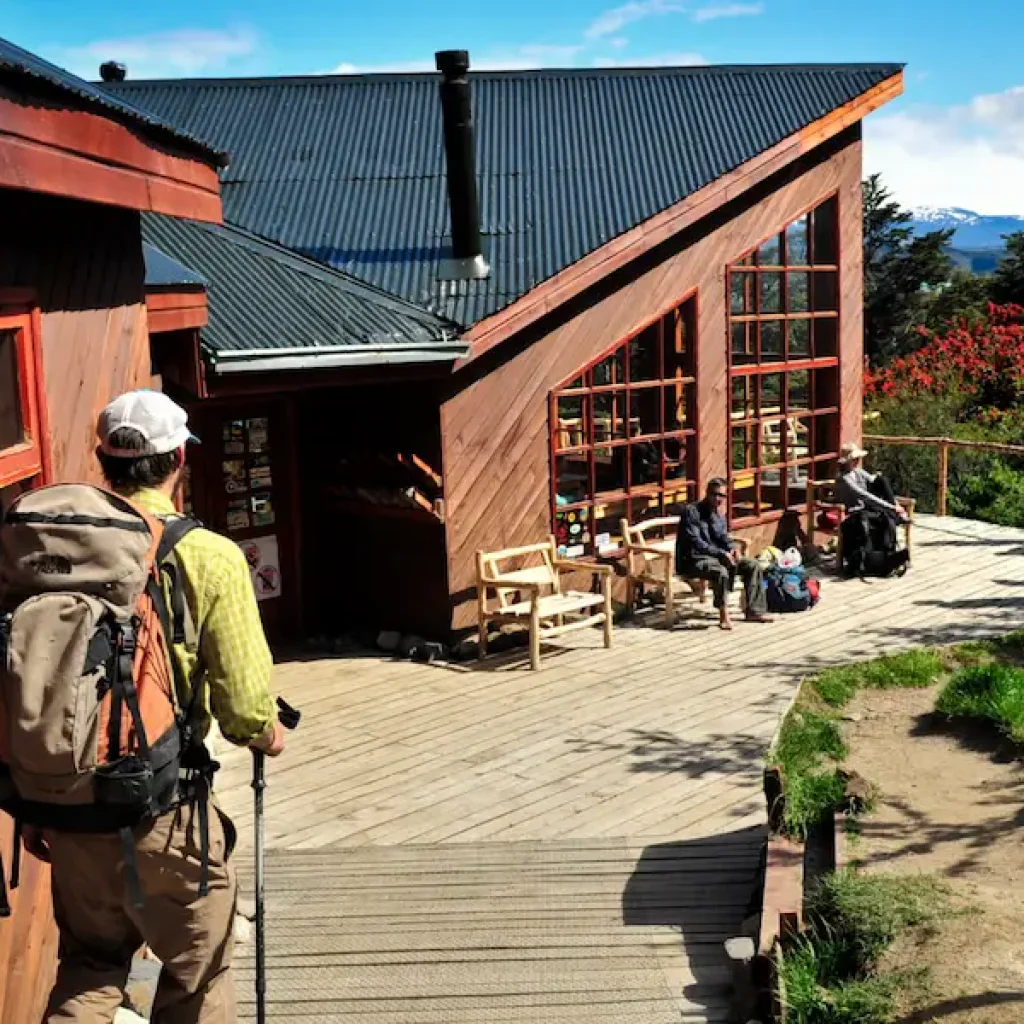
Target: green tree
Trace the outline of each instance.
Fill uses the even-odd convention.
[[[991,289],[993,301],[999,304],[1011,304],[1024,305],[1024,231],[1004,236],[1007,248],[1000,260],[992,277]]]
[[[977,275],[966,269],[956,267],[948,284],[939,288],[932,296],[928,309],[926,323],[931,330],[941,331],[948,325],[960,319],[965,319],[972,324],[983,320],[987,315],[991,298],[990,291],[991,283],[988,277]]]
[[[934,290],[950,281],[954,263],[946,250],[953,233],[948,229],[917,235],[911,225],[912,215],[900,207],[875,174],[863,183],[865,315],[865,351],[871,363],[877,365],[914,349],[920,341],[911,328],[925,321]]]

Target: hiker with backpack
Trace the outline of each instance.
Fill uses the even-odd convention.
[[[764,614],[766,609],[762,568],[757,561],[739,556],[728,530],[725,513],[727,497],[725,480],[714,478],[708,483],[705,499],[688,504],[683,510],[676,539],[675,560],[676,573],[682,577],[708,580],[712,585],[715,607],[718,611],[720,628],[727,631],[733,628],[728,606],[728,597],[738,576],[742,579],[745,590],[745,621],[767,624],[773,620]]]
[[[109,1023],[120,1008],[133,954],[145,943],[164,964],[151,1017],[155,1024],[233,1024],[237,1016],[230,974],[237,883],[231,862],[236,830],[211,797],[215,765],[204,742],[214,717],[227,740],[276,757],[285,745],[270,693],[271,660],[244,555],[234,543],[175,513],[173,499],[181,481],[190,434],[185,411],[160,392],[136,391],[115,399],[100,415],[98,457],[110,491],[81,485],[57,485],[22,495],[8,511],[0,536],[0,678],[0,807],[12,814],[26,847],[51,863],[54,913],[60,934],[60,964],[45,1021]]]
[[[844,571],[847,575],[866,575],[887,576],[906,571],[909,566],[909,552],[897,548],[897,526],[907,521],[907,513],[899,505],[890,484],[882,474],[870,474],[862,465],[868,452],[853,441],[842,444],[839,457],[839,471],[835,485],[836,498],[846,508],[847,516],[841,524]]]

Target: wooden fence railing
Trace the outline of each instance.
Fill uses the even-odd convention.
[[[916,446],[937,445],[938,457],[938,483],[937,514],[944,517],[947,513],[949,462],[949,449],[963,449],[1012,455],[1024,457],[1024,446],[982,441],[960,440],[943,437],[900,437],[881,435],[864,435],[864,441],[878,444]]]

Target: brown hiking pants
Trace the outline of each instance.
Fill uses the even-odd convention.
[[[230,971],[237,882],[228,858],[234,843],[234,826],[210,806],[209,895],[199,898],[201,860],[198,812],[185,806],[160,818],[148,828],[137,830],[136,853],[138,876],[146,905],[136,910],[130,900],[119,836],[45,834],[51,856],[54,908],[60,934],[60,965],[44,1023],[109,1024],[120,1006],[133,955],[145,942],[163,964],[152,1015],[153,1024],[236,1024],[235,995]]]

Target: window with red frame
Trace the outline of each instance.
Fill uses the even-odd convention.
[[[833,197],[786,227],[729,267],[727,276],[730,359],[730,421],[729,474],[731,510],[733,521],[766,519],[806,503],[808,478],[830,478],[834,473],[839,437],[839,290],[837,201]]]
[[[38,343],[31,313],[13,313],[0,310],[0,511],[4,511],[20,492],[44,479],[47,469],[44,448],[44,416]]]
[[[677,514],[692,497],[696,472],[696,399],[695,390],[696,298],[691,298],[583,369],[573,380],[551,394],[552,470],[552,514],[557,545],[563,557],[603,554],[621,547],[620,522]]]

